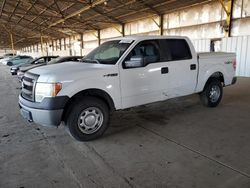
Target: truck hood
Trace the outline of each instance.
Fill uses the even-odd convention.
[[[64,63],[48,65],[47,66],[43,66],[29,70],[28,72],[35,74],[40,75],[39,80],[39,82],[54,82],[67,81],[71,80],[72,82],[72,77],[74,80],[79,79],[85,77],[95,77],[95,76],[106,72],[109,70],[113,70],[115,66],[113,65],[107,65],[90,63],[72,62],[64,62]]]
[[[16,66],[11,66],[14,68],[12,69],[17,69],[22,67],[26,67],[32,65],[29,61],[28,63],[15,65]]]
[[[20,66],[20,71],[25,72],[31,69],[42,66],[47,65],[43,63],[44,64],[32,64],[34,65],[30,64],[24,64],[24,66]]]

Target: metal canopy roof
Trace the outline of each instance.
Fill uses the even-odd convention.
[[[11,43],[10,33],[12,33],[14,45],[17,48],[23,47],[40,42],[41,33],[45,39],[53,39],[67,37],[73,34],[80,33],[90,30],[97,30],[110,27],[115,24],[122,24],[154,15],[160,15],[199,4],[210,2],[212,0],[45,0],[1,0],[0,5],[0,48],[9,47]]]

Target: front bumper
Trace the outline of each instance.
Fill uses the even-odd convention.
[[[11,69],[10,71],[12,75],[17,75],[17,71],[19,70],[16,69]]]
[[[20,82],[21,82],[24,76],[24,72],[21,71],[17,71],[17,77]]]
[[[19,96],[19,100],[20,112],[23,117],[24,118],[30,122],[33,122],[43,126],[59,126],[61,122],[63,111],[64,108],[69,98],[67,96],[63,96],[51,98],[46,98],[40,103],[32,102],[25,99],[20,95]]]
[[[21,82],[24,76],[25,75],[18,75],[17,77],[19,82],[20,81]]]

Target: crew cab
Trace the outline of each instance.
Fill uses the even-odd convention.
[[[28,121],[47,126],[58,126],[64,123],[68,129],[70,134],[76,139],[82,141],[86,141],[95,139],[101,136],[108,127],[110,115],[114,110],[120,110],[188,95],[196,93],[200,95],[201,102],[208,107],[215,107],[221,102],[223,91],[223,87],[231,85],[236,82],[235,72],[236,60],[236,55],[233,53],[196,53],[191,41],[187,37],[167,36],[137,36],[133,37],[117,38],[102,44],[83,58],[82,62],[67,62],[62,64],[50,65],[33,69],[25,73],[23,80],[21,93],[19,97],[20,112]]]

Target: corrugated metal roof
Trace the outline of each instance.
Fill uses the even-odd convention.
[[[75,33],[82,33],[88,30],[95,30],[107,28],[115,24],[122,24],[147,17],[159,15],[203,3],[207,3],[213,0],[132,0],[49,0],[45,1],[39,0],[33,0],[29,1],[25,0],[3,0],[0,4],[0,33],[0,47],[10,46],[10,39],[9,32],[13,33],[14,42],[16,47],[22,47],[39,42],[41,33],[43,34],[44,40],[53,38],[53,39],[66,37]]]

